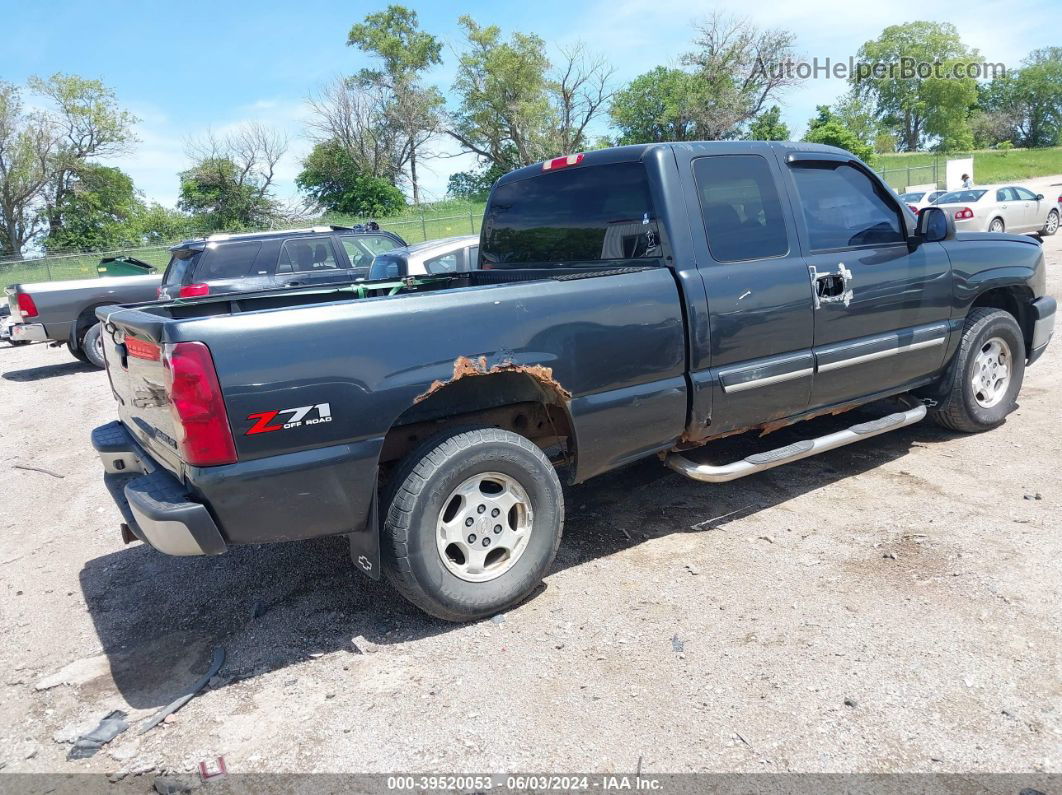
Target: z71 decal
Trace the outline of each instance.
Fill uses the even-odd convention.
[[[251,435],[331,422],[330,404],[326,403],[312,405],[278,410],[259,412],[249,415],[246,419],[254,421],[254,425],[244,434]],[[310,417],[311,412],[315,412],[316,416]]]

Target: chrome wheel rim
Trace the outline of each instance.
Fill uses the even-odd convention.
[[[1059,223],[1058,214],[1053,212],[1049,214],[1046,227],[1047,234],[1054,234],[1057,230]]]
[[[984,342],[974,359],[971,382],[975,401],[983,408],[992,408],[1003,400],[1011,381],[1013,365],[1011,350],[1006,341],[998,337],[993,337]]]
[[[104,361],[104,347],[102,333],[102,328],[100,333],[97,335],[93,343],[93,347],[100,361]]]
[[[997,233],[1001,233],[1004,231],[1004,227],[1003,223],[998,219],[996,219],[991,222],[990,226],[989,231]]]
[[[453,490],[444,502],[438,514],[436,537],[439,556],[446,569],[460,579],[471,582],[485,582],[501,576],[514,566],[527,548],[533,525],[533,513],[529,497],[520,483],[510,476],[500,472],[486,472],[468,478]]]

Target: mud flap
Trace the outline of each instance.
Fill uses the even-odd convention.
[[[372,499],[367,520],[363,526],[348,534],[351,560],[357,568],[372,579],[377,580],[381,579],[380,546],[380,532],[378,482],[373,485]]]

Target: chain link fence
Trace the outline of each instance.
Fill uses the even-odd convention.
[[[0,288],[13,284],[75,279],[98,278],[97,266],[102,258],[123,255],[131,256],[155,266],[161,271],[169,261],[169,244],[144,247],[127,248],[109,251],[57,253],[35,258],[0,258]],[[422,215],[399,220],[381,222],[381,227],[400,236],[410,245],[439,238],[479,233],[483,215],[470,209],[466,213],[438,216]]]
[[[945,167],[943,162],[935,158],[932,163],[878,171],[884,180],[899,193],[905,192],[908,186],[933,184],[942,189],[945,178]]]

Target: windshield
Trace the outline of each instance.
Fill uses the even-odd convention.
[[[899,198],[905,202],[917,202],[921,200],[925,196],[925,192],[910,192],[908,193],[900,194]]]
[[[960,203],[967,203],[976,202],[988,191],[984,190],[960,190],[946,193],[938,198],[935,202],[937,204]]]

